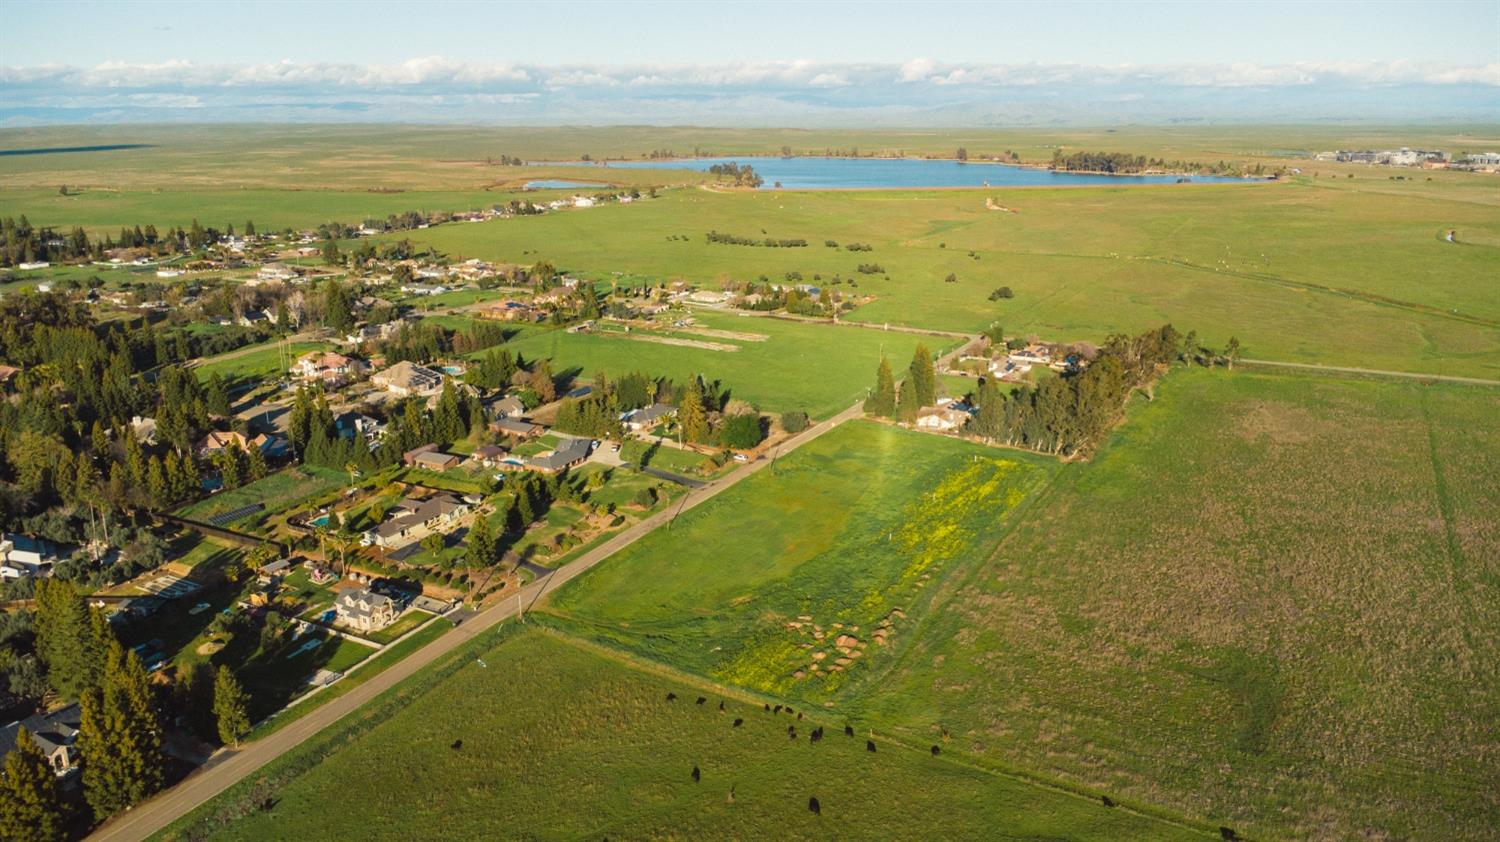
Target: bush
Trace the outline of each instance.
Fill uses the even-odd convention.
[[[759,415],[746,413],[727,417],[722,426],[720,433],[721,444],[726,448],[741,449],[749,449],[757,445],[764,437],[762,421]]]
[[[805,412],[797,411],[783,413],[780,417],[780,422],[782,429],[788,433],[798,433],[806,429],[809,425],[809,418]]]
[[[989,296],[989,300],[993,301],[1003,299],[1010,299],[1014,298],[1014,293],[1010,287],[1006,286],[1002,286],[994,290]]]

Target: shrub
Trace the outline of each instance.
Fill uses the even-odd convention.
[[[1014,298],[1014,293],[1010,287],[1006,286],[1002,286],[991,292],[989,296],[989,300],[994,301],[1002,299],[1009,299]]]
[[[781,414],[780,418],[781,427],[784,431],[795,434],[805,430],[809,424],[809,420],[806,412],[796,411],[792,411]]]

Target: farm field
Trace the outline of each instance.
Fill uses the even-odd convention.
[[[1207,839],[1201,831],[936,757],[926,749],[879,741],[877,753],[866,751],[864,734],[846,738],[835,716],[803,719],[763,710],[758,702],[706,692],[675,678],[643,670],[547,632],[520,631],[466,650],[328,734],[273,763],[254,792],[248,780],[193,815],[201,818],[223,808],[221,819],[178,823],[165,839],[347,838],[355,825],[362,839],[410,839],[442,827],[444,835],[473,837],[576,838],[957,838],[980,826],[1012,838],[1089,839]],[[442,784],[416,787],[391,786],[393,767],[410,779]],[[270,808],[238,809],[238,799],[267,800]],[[807,734],[820,723],[828,735],[814,744]],[[808,809],[815,796],[821,814]]]
[[[941,725],[961,750],[1194,815],[1264,838],[1489,838],[1500,821],[1500,800],[1492,784],[1500,767],[1500,590],[1500,390],[1196,370],[1172,374],[1092,464],[1068,465],[952,596],[936,607],[895,668],[841,710],[863,722],[920,740]]]
[[[1098,342],[1112,332],[1137,332],[1169,320],[1218,347],[1235,335],[1250,357],[1445,374],[1500,378],[1500,219],[1481,188],[1494,180],[1476,175],[1468,181],[1392,182],[1381,178],[1378,193],[1307,176],[1294,183],[1091,189],[714,193],[700,190],[672,191],[656,201],[494,223],[429,229],[419,238],[445,252],[515,261],[527,253],[583,274],[623,273],[665,281],[679,278],[712,286],[723,280],[781,280],[791,271],[813,284],[846,281],[835,289],[877,296],[850,319],[973,332],[997,321],[1013,334]],[[711,229],[736,235],[807,239],[807,248],[765,248],[705,242]],[[870,253],[826,247],[824,241],[871,244]],[[990,301],[999,286],[1011,286],[1015,298]],[[884,272],[861,275],[856,266],[877,263]],[[1459,245],[1442,240],[1449,229],[1458,231]]]
[[[781,412],[799,410],[818,418],[835,414],[865,396],[873,383],[882,348],[894,368],[904,370],[918,343],[925,343],[935,356],[957,341],[950,338],[742,316],[699,308],[693,313],[698,327],[734,332],[744,337],[705,336],[677,331],[670,335],[698,342],[701,346],[666,345],[648,340],[651,334],[642,330],[627,334],[574,333],[557,331],[525,335],[505,346],[529,360],[549,356],[554,374],[569,372],[589,380],[601,369],[616,377],[634,371],[668,376],[680,384],[696,373],[721,381],[734,398],[745,399],[764,411]]]
[[[1055,466],[1044,459],[857,420],[839,427],[679,518],[672,527],[652,533],[556,593],[549,605],[568,625],[642,655],[656,657],[712,679],[779,696],[823,702],[889,661],[921,621],[922,611],[947,579],[988,552],[1009,514],[1049,478]]]
[[[175,514],[181,517],[205,521],[217,515],[231,512],[253,504],[263,505],[265,509],[250,513],[225,525],[229,528],[261,533],[267,519],[277,513],[302,504],[306,501],[347,485],[349,478],[347,474],[318,466],[305,465],[286,468],[238,488],[226,490],[181,508]]]

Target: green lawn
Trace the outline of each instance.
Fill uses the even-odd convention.
[[[940,723],[965,750],[1234,826],[1261,838],[1491,838],[1500,821],[1494,726],[1500,716],[1500,418],[1500,390],[1196,370],[1172,374],[1091,465],[1069,465],[957,593],[937,606],[904,659],[845,710],[866,722],[916,738]]]
[[[313,351],[331,349],[331,344],[316,342],[296,342],[282,346],[273,340],[251,349],[240,349],[203,361],[192,370],[200,381],[207,381],[215,371],[231,386],[246,383],[279,378],[287,373],[287,368],[303,354]]]
[[[524,336],[506,345],[527,359],[551,357],[554,374],[571,373],[589,379],[602,369],[614,377],[633,371],[668,376],[680,383],[696,373],[721,381],[734,398],[745,399],[763,410],[777,412],[802,410],[817,418],[833,415],[865,396],[873,384],[882,349],[896,369],[904,370],[917,344],[924,343],[935,354],[956,341],[948,338],[764,318],[745,317],[699,309],[693,314],[700,328],[744,334],[744,338],[677,332],[681,336],[722,348],[685,347],[640,340],[637,334],[573,333],[558,331]]]
[[[1046,460],[862,421],[845,424],[677,519],[671,528],[656,531],[555,593],[550,607],[580,628],[642,654],[661,658],[705,676],[757,690],[822,702],[896,655],[945,577],[985,554],[995,539],[987,537],[1054,469]],[[845,633],[856,640],[851,645],[838,641]]]
[[[864,734],[846,738],[835,716],[799,720],[628,665],[544,632],[524,632],[495,643],[490,635],[380,701],[362,717],[351,717],[256,775],[256,785],[240,784],[164,834],[169,839],[353,838],[393,840],[429,836],[439,827],[447,837],[565,839],[960,838],[982,829],[1011,839],[1206,839],[1208,834],[930,754],[929,750],[879,740],[877,753],[866,751]],[[432,785],[392,786],[391,770]],[[806,735],[819,723],[828,735],[815,744]],[[239,808],[271,798],[270,808]],[[809,798],[818,798],[820,815],[809,811]]]

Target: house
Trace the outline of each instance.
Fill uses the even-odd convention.
[[[209,457],[233,445],[237,445],[240,449],[247,452],[252,448],[258,449],[267,457],[277,457],[285,454],[288,449],[288,441],[279,434],[260,434],[248,439],[243,435],[234,431],[211,431],[198,444],[196,449],[199,457]]]
[[[560,306],[571,301],[576,297],[576,293],[568,287],[557,287],[534,295],[532,304],[539,306]]]
[[[476,465],[488,468],[498,467],[508,452],[502,447],[490,445],[476,448],[469,457],[468,461]]]
[[[53,564],[58,560],[56,554],[46,542],[30,536],[3,532],[0,536],[0,579],[19,579],[50,576]]]
[[[0,365],[0,392],[8,392],[12,389],[16,375],[20,373],[20,369],[9,365]]]
[[[284,263],[266,263],[254,276],[263,281],[289,281],[297,276],[297,271]]]
[[[525,413],[525,405],[517,396],[504,396],[488,402],[487,409],[491,416],[496,419],[511,418],[518,418]]]
[[[335,604],[339,621],[350,628],[362,632],[373,632],[385,628],[394,622],[398,614],[397,605],[390,597],[375,593],[368,589],[349,590],[340,595]]]
[[[302,355],[289,369],[292,376],[305,380],[312,380],[331,385],[340,385],[358,377],[367,371],[368,367],[363,361],[331,351],[315,351]]]
[[[442,375],[437,371],[406,361],[402,361],[372,376],[370,381],[375,385],[401,397],[433,392],[440,388],[442,383]]]
[[[435,452],[439,450],[439,446],[435,444],[425,444],[404,453],[402,457],[403,464],[409,467],[416,465],[416,460],[419,455],[430,452]]]
[[[697,303],[710,304],[721,304],[733,298],[733,293],[725,291],[703,290],[697,290],[688,295],[689,300]]]
[[[545,431],[544,426],[516,417],[506,417],[491,422],[488,427],[491,431],[524,439],[531,438],[542,435]]]
[[[23,270],[33,270],[49,268],[51,263],[47,261],[31,261],[18,263],[16,268]]]
[[[461,461],[459,456],[435,450],[430,450],[415,454],[410,463],[415,467],[438,472],[444,471],[458,466]]]
[[[386,548],[402,546],[418,539],[428,533],[451,525],[471,510],[471,505],[449,493],[441,493],[422,500],[411,497],[405,498],[390,510],[385,521],[375,528],[365,532],[361,540],[362,545]]]
[[[337,415],[334,420],[336,432],[342,438],[351,440],[361,438],[372,446],[376,445],[385,430],[385,425],[373,417],[351,410]]]
[[[56,776],[64,777],[78,767],[80,756],[75,746],[81,725],[81,713],[78,705],[74,704],[48,714],[38,714],[0,728],[0,758],[8,754],[15,748],[19,730],[23,727],[30,733]]]
[[[657,403],[650,406],[629,411],[620,416],[621,421],[627,429],[633,432],[638,432],[651,429],[663,420],[676,416],[677,408],[668,404]]]
[[[522,302],[509,300],[499,302],[482,309],[478,313],[479,318],[502,321],[511,321],[534,322],[543,317],[541,313],[534,308]]]
[[[588,457],[592,449],[592,440],[581,438],[570,438],[560,443],[553,451],[535,456],[527,460],[527,466],[535,470],[550,473],[560,472],[584,462]]]
[[[940,406],[924,407],[918,411],[915,424],[918,429],[946,432],[962,428],[970,420],[970,414],[954,405]]]

